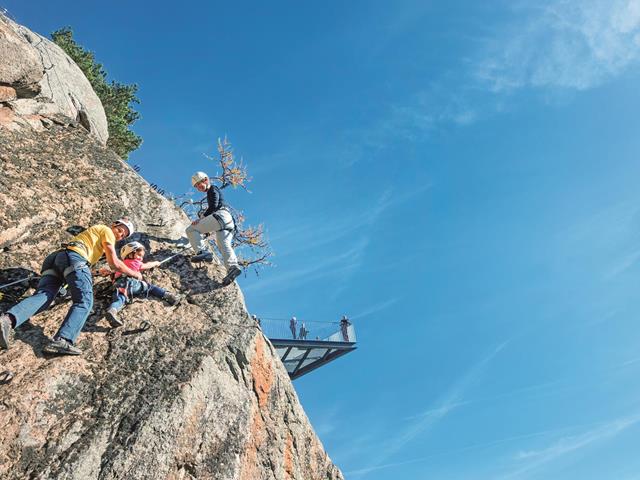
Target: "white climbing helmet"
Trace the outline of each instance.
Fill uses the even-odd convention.
[[[123,259],[127,258],[130,254],[139,250],[139,249],[143,249],[146,247],[140,243],[136,241],[135,241],[125,244],[120,250],[120,257]]]
[[[193,186],[205,179],[209,178],[207,174],[205,172],[199,171],[194,174],[193,174],[191,178]]]
[[[113,223],[116,225],[122,225],[126,227],[129,233],[125,236],[127,237],[131,236],[135,231],[134,226],[131,221],[128,220],[128,219],[122,218],[117,220]]]

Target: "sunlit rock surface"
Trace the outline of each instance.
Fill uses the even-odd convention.
[[[104,145],[108,138],[107,120],[102,104],[84,75],[80,69],[63,50],[48,39],[18,24],[0,14],[0,124],[4,124],[5,128],[17,128],[21,126],[28,126],[36,130],[41,131],[57,120],[57,115],[64,115],[81,125]]]

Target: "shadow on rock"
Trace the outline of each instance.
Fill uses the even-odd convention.
[[[21,297],[31,288],[35,288],[39,278],[39,274],[31,270],[19,267],[12,268],[0,269],[0,311],[7,311],[11,306],[20,301]]]
[[[197,264],[192,263],[189,259],[181,255],[167,262],[167,269],[178,274],[180,282],[179,287],[180,291],[187,295],[187,300],[190,295],[207,293],[224,288],[223,282],[211,277],[212,269],[207,268],[207,263]],[[219,268],[224,268],[220,265]]]
[[[29,320],[15,329],[15,335],[14,340],[23,342],[30,345],[36,357],[41,358],[47,358],[50,356],[43,353],[42,350],[45,345],[49,342],[49,338],[45,335],[42,327],[38,325],[34,325]]]

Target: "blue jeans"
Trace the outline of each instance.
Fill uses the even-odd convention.
[[[54,269],[60,276],[49,275],[41,276],[35,294],[26,298],[7,311],[15,318],[16,327],[27,321],[30,317],[47,309],[53,301],[61,286],[66,281],[73,303],[54,338],[63,338],[73,343],[77,338],[87,319],[93,304],[93,284],[91,272],[86,260],[76,252],[64,250],[50,254],[46,257],[42,265],[42,271]],[[76,265],[77,269],[70,273],[63,279],[62,274],[65,269],[72,265]]]
[[[127,301],[127,297],[120,291],[118,287],[126,288],[131,299],[137,297],[143,297],[147,298],[151,296],[162,299],[166,294],[165,290],[155,285],[144,282],[131,278],[117,280],[116,282],[112,302],[109,308],[118,311],[124,307]]]

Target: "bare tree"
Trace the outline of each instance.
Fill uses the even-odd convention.
[[[219,157],[218,159],[205,155],[208,160],[217,161],[221,169],[221,174],[212,177],[220,183],[221,189],[231,186],[235,188],[240,187],[248,191],[247,184],[252,180],[248,176],[247,171],[242,158],[238,161],[236,161],[231,144],[225,135],[224,139],[218,138],[217,146]]]

